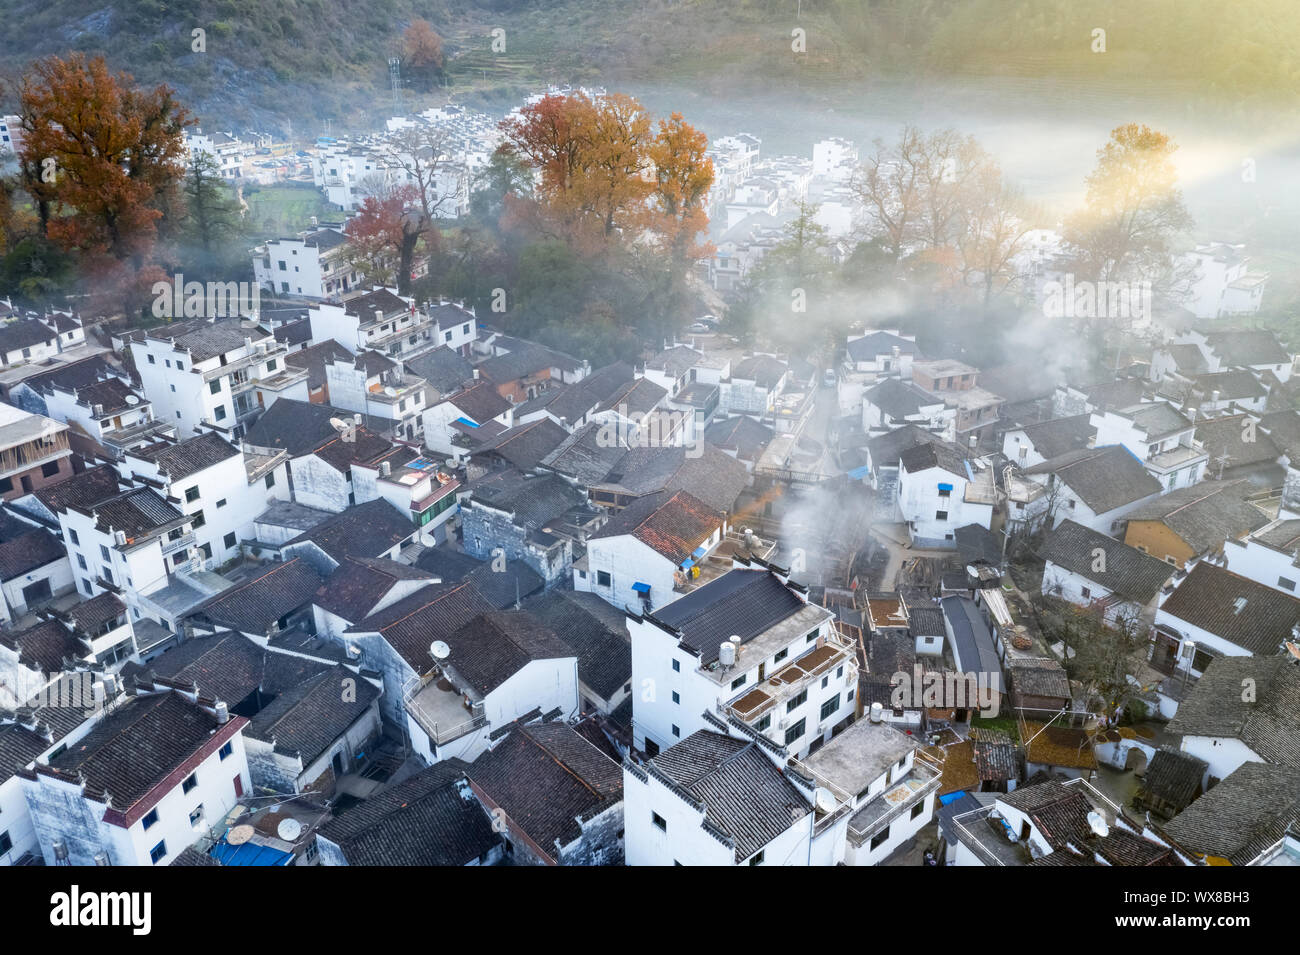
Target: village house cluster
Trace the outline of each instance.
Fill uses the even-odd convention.
[[[249,313],[179,317],[146,329],[0,306],[0,865],[1294,865],[1300,862],[1300,427],[1294,358],[1272,333],[1232,326],[1233,317],[1258,311],[1266,280],[1235,245],[1198,247],[1195,294],[1178,314],[1140,314],[1145,353],[1100,380],[1053,380],[1015,358],[981,369],[893,328],[854,327],[829,367],[738,345],[710,315],[636,362],[593,363],[513,334],[461,302],[421,300],[366,282],[354,268],[341,223],[319,224],[251,250],[258,306]],[[375,184],[407,182],[409,132],[437,134],[441,215],[461,215],[500,135],[485,114],[447,105],[358,139],[327,138],[288,155],[268,141],[193,131],[187,141],[231,179],[309,181],[345,216]],[[841,138],[816,143],[811,158],[760,158],[760,140],[743,132],[712,141],[714,254],[701,275],[718,292],[735,289],[806,202],[836,243],[861,224],[849,185],[858,149]],[[1123,685],[1102,694],[1066,669],[1089,651],[1042,625],[1048,613],[1136,645]],[[1062,283],[1059,235],[1038,234],[1017,266],[1040,298]],[[1011,541],[1036,541],[1013,569]]]

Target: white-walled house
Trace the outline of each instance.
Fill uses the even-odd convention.
[[[402,701],[412,748],[428,764],[452,757],[471,761],[491,746],[494,733],[535,710],[544,715],[557,710],[566,720],[579,712],[577,658],[572,649],[528,612],[484,612],[447,637],[448,655],[432,658],[437,678],[409,680]],[[443,681],[451,685],[451,690],[442,688]]]
[[[1194,269],[1194,277],[1186,307],[1196,318],[1211,319],[1246,314],[1254,314],[1259,311],[1268,278],[1267,274],[1248,269],[1249,258],[1245,253],[1245,246],[1214,242],[1199,246],[1185,255],[1185,262]]]
[[[1270,656],[1284,652],[1284,643],[1296,640],[1295,628],[1300,625],[1300,599],[1201,560],[1189,565],[1188,573],[1177,581],[1176,587],[1161,600],[1155,619],[1155,631],[1151,659],[1153,666],[1170,673],[1200,676],[1215,657]]]
[[[308,401],[307,371],[286,363],[287,350],[265,327],[233,317],[213,320],[203,319],[173,322],[150,329],[144,336],[131,342],[132,356],[146,397],[151,401],[157,418],[174,424],[180,437],[188,437],[205,426],[239,436],[268,405],[281,397]]]
[[[332,339],[349,351],[355,353],[372,350],[393,359],[413,357],[443,346],[466,356],[477,335],[476,321],[472,312],[445,302],[418,307],[414,300],[401,297],[393,289],[375,288],[341,304],[322,303],[312,305],[309,312],[314,343]]]
[[[45,404],[51,417],[77,426],[117,458],[130,449],[175,437],[175,424],[154,418],[152,403],[137,394],[127,382],[115,377],[108,377],[82,387],[63,387],[54,382],[45,393]]]
[[[1296,564],[1300,556],[1300,518],[1273,521],[1244,539],[1227,539],[1222,550],[1226,569],[1268,587],[1293,595],[1297,594],[1297,584],[1300,580],[1300,567]]]
[[[1083,607],[1098,607],[1109,622],[1121,619],[1151,621],[1154,617],[1159,595],[1176,572],[1176,568],[1166,562],[1074,521],[1067,519],[1051,531],[1038,552],[1045,562],[1040,592]]]
[[[393,433],[403,440],[418,441],[423,437],[423,416],[427,384],[421,377],[404,373],[397,363],[373,351],[364,351],[353,357],[326,359],[324,366],[330,402],[336,407],[392,422]]]
[[[283,457],[268,469],[250,475],[242,452],[215,432],[206,432],[175,444],[151,446],[128,454],[123,463],[136,477],[160,483],[166,496],[179,502],[179,509],[190,518],[197,546],[205,562],[219,566],[239,556],[242,544],[254,539],[253,522],[276,500],[287,498],[289,491],[286,465]]]
[[[362,278],[350,260],[347,236],[342,231],[328,227],[302,232],[295,237],[271,239],[253,250],[253,265],[254,279],[258,285],[278,295],[301,296],[335,301],[359,288]]]
[[[807,602],[806,589],[791,584],[774,569],[755,561],[752,569],[740,566],[651,614],[627,620],[632,648],[633,685],[644,690],[633,697],[633,745],[651,756],[700,729],[708,728],[705,712],[733,717],[793,755],[803,754],[855,714],[857,667],[851,645],[837,634],[832,611]]]
[[[1107,535],[1120,532],[1125,516],[1162,493],[1164,489],[1131,451],[1120,444],[1068,452],[1022,471],[1023,476],[1045,488],[1045,492],[1025,507],[1026,521],[1050,517],[1053,528],[1068,518]]]
[[[1117,410],[1103,410],[1092,414],[1090,421],[1096,429],[1095,446],[1122,445],[1135,456],[1167,492],[1195,484],[1203,477],[1209,455],[1203,446],[1195,440],[1195,424],[1171,405],[1162,401],[1144,403]]]
[[[641,498],[611,517],[600,530],[588,538],[585,565],[574,570],[573,589],[597,594],[614,606],[645,612],[658,609],[683,595],[691,572],[721,540],[727,527],[726,518],[685,491],[664,491]]]
[[[955,437],[956,410],[949,408],[942,398],[926,392],[910,382],[895,378],[886,378],[865,391],[862,396],[862,429],[868,433],[891,430],[912,424],[950,440]]]
[[[247,719],[229,714],[224,702],[208,708],[176,692],[132,696],[106,712],[74,748],[69,748],[22,772],[24,793],[45,864],[136,866],[166,865],[222,820],[251,787],[242,733]]]
[[[708,725],[677,742],[643,764],[623,763],[625,858],[628,866],[773,866],[810,864],[816,817],[810,787],[794,785],[797,777],[783,773],[784,751],[761,737],[750,737],[725,725]]]
[[[1212,780],[1223,780],[1247,761],[1293,766],[1300,757],[1300,731],[1294,720],[1300,704],[1300,670],[1288,654],[1251,657],[1232,656],[1213,660],[1179,706],[1176,716],[1168,725],[1169,732],[1180,736],[1179,748],[1209,764],[1201,787],[1208,788]]]
[[[902,521],[906,522],[911,540],[920,546],[955,547],[955,530],[974,523],[986,529],[990,527],[996,502],[996,490],[992,485],[991,469],[980,465],[978,471],[956,446],[940,443],[926,443],[909,448],[900,454],[897,489],[898,511]]]

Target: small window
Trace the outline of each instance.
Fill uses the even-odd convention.
[[[807,690],[805,689],[798,694],[791,698],[788,702],[786,708],[786,712],[791,712],[796,709],[807,701]]]
[[[227,414],[226,409],[224,405],[215,407],[214,415],[217,421],[226,419]]]
[[[674,737],[679,738],[681,734],[680,729],[677,725],[671,725],[671,732]]]
[[[232,755],[233,751],[233,746],[232,742],[227,742],[218,750],[219,759],[223,761]]]
[[[912,808],[910,815],[910,819],[917,819],[924,811],[925,805],[924,800]]]
[[[873,837],[870,844],[873,850],[879,847],[888,841],[890,834],[890,827],[887,826]]]
[[[804,735],[805,731],[805,720],[801,719],[787,730],[785,734],[785,744],[790,745]]]
[[[268,373],[275,371],[278,367],[278,363],[276,359],[268,360],[266,367]]]
[[[785,648],[775,655],[773,659],[773,663],[778,663],[785,659],[788,655],[788,648]]]
[[[198,529],[204,526],[206,522],[205,516],[201,510],[192,515],[192,529]]]
[[[156,361],[154,355],[150,354],[146,357],[149,364],[156,364]]]
[[[144,830],[148,829],[158,822],[158,813],[156,808],[149,811],[142,819],[142,825]]]
[[[611,575],[605,571],[597,571],[597,585],[604,587],[609,587],[611,584]]]
[[[1279,577],[1278,582],[1278,587],[1288,591],[1294,591],[1296,586],[1296,581],[1283,577]]]
[[[1091,598],[1091,592],[1090,588],[1086,587],[1081,587],[1080,589],[1081,597],[1086,600]]]
[[[666,832],[667,826],[666,820],[663,817],[656,813],[652,812],[652,822],[654,826],[662,831]]]
[[[838,693],[823,703],[820,712],[820,719],[825,720],[834,714],[839,708],[840,704],[840,697]]]
[[[754,724],[754,729],[758,732],[764,732],[770,728],[771,722],[771,718],[770,714],[767,714]]]
[[[86,561],[84,556],[79,553],[76,555],[80,568],[85,571],[88,571],[88,565]]]
[[[935,519],[939,521],[946,521],[948,518],[948,512],[943,510],[936,511]]]
[[[672,668],[674,672],[680,672],[680,661],[677,659],[672,659]]]
[[[227,499],[221,499],[216,502],[216,507],[219,509],[225,507],[227,504]]]
[[[104,560],[111,560],[111,556],[109,551],[106,546],[101,544],[100,547],[101,555]]]
[[[680,694],[676,691],[672,691],[672,702],[675,704],[680,704]]]
[[[77,532],[73,529],[69,529],[70,538],[73,544],[79,546],[79,540]]]
[[[197,786],[197,778],[196,773],[192,773],[182,782],[182,789],[183,793],[187,794]]]
[[[165,857],[167,853],[165,839],[154,846],[150,851],[151,862],[155,864]]]
[[[731,689],[734,690],[739,688],[746,683],[747,675],[743,674],[742,675],[733,680],[731,684]]]
[[[764,851],[762,849],[749,859],[748,865],[753,866],[762,865],[764,858]]]
[[[201,826],[203,819],[203,807],[200,803],[189,815],[189,819],[191,827],[196,827]]]
[[[178,360],[176,362],[176,370],[184,370],[184,365],[182,361]]]
[[[237,540],[235,532],[230,532],[223,539],[224,546],[228,549],[235,548]]]
[[[273,488],[275,485],[275,477],[274,473],[271,473],[266,476],[264,484],[267,489]]]
[[[213,394],[219,394],[222,389],[222,379],[218,378],[211,381],[209,385],[210,393]]]
[[[199,499],[200,493],[197,485],[187,489],[185,492],[185,498],[186,502],[193,502]]]

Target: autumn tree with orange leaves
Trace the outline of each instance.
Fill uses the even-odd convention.
[[[127,73],[111,74],[103,58],[74,54],[65,59],[54,56],[35,62],[21,80],[19,95],[23,142],[18,156],[21,184],[33,200],[43,235],[63,251],[77,254],[80,269],[101,305],[138,305],[140,292],[164,275],[153,259],[159,223],[166,210],[180,208],[179,185],[184,175],[183,129],[194,121],[167,86],[139,89]]]
[[[406,287],[415,241],[408,221],[417,198],[415,187],[404,184],[364,198],[355,215],[348,220],[343,230],[349,239],[349,261],[362,275],[366,282],[387,286],[395,284]]]
[[[532,225],[539,233],[561,238],[586,254],[595,255],[646,238],[670,252],[678,265],[709,252],[696,238],[707,229],[706,201],[714,177],[711,163],[706,157],[707,139],[676,114],[654,127],[653,118],[635,98],[615,93],[595,99],[583,93],[547,96],[500,124],[506,141],[502,148],[532,166],[540,179],[533,200],[515,202],[511,211],[517,220]]]

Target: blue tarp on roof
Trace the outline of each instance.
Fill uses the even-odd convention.
[[[223,840],[215,845],[209,853],[223,865],[230,866],[287,866],[292,859],[292,854],[271,847],[249,843],[233,846]]]
[[[649,593],[651,589],[650,585],[642,582],[635,582],[632,588],[635,592],[642,593]]]
[[[953,491],[953,485],[949,483],[938,483],[938,489],[942,491]]]
[[[473,421],[463,416],[455,419],[456,423],[459,423],[467,427],[474,428],[480,427],[480,425]]]
[[[706,549],[703,545],[695,549],[691,554],[692,558],[697,559],[701,557],[706,553]]]
[[[680,564],[681,569],[688,570],[694,566],[695,562],[692,558],[688,558]]]
[[[870,467],[866,465],[863,465],[848,472],[848,476],[854,480],[861,480],[869,476],[870,472]]]

